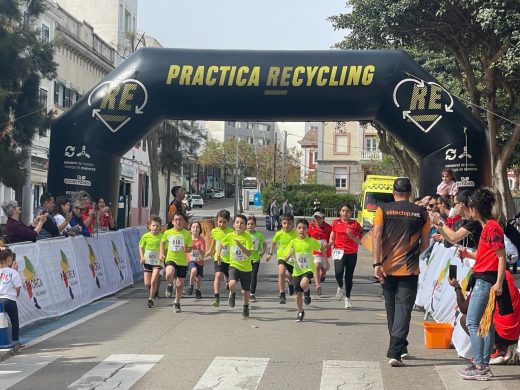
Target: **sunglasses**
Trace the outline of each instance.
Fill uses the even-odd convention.
[[[430,203],[426,206],[429,207],[435,207],[436,203]]]

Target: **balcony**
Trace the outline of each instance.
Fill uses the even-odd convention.
[[[360,161],[365,161],[382,160],[382,155],[381,151],[377,150],[361,150],[360,153]]]

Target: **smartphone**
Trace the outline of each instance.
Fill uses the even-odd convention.
[[[457,279],[457,265],[450,265],[449,268],[449,278],[452,279]]]

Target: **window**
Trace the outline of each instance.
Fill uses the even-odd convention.
[[[132,24],[131,15],[129,11],[127,10],[125,10],[125,19],[124,24],[125,28],[125,32],[127,32],[127,33],[132,31]]]
[[[47,105],[48,91],[42,88],[40,88],[39,91],[39,101],[40,105],[46,110],[43,112],[47,112]]]
[[[350,152],[350,136],[349,134],[343,135],[336,134],[334,138],[334,153],[337,154],[349,154]]]
[[[348,189],[348,167],[343,167],[345,168],[334,168],[334,173],[335,187],[340,189],[344,189],[344,190]]]
[[[54,103],[58,105],[63,107],[64,103],[64,92],[65,86],[55,81],[54,86]]]
[[[67,108],[76,102],[82,96],[78,92],[72,89],[67,87],[61,83],[55,81],[54,86],[54,103],[62,107]]]
[[[310,126],[309,132],[310,131],[318,131],[318,126]]]
[[[377,149],[377,137],[375,136],[366,136],[365,139],[365,150],[368,151],[376,151]]]
[[[50,31],[49,26],[46,25],[42,23],[41,30],[41,41],[47,43],[50,41]]]

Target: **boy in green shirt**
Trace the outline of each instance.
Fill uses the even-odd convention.
[[[176,292],[174,304],[175,313],[181,312],[180,301],[182,294],[184,281],[187,274],[187,253],[191,252],[192,246],[192,242],[191,233],[183,228],[188,219],[184,214],[177,212],[174,216],[172,222],[174,227],[163,232],[163,237],[160,244],[160,259],[165,261],[166,278],[168,282],[168,287],[166,293],[166,297],[171,297],[173,290],[173,281],[175,275],[176,277]]]
[[[303,219],[299,219],[296,223],[296,229],[298,236],[290,242],[287,248],[287,254],[285,258],[286,262],[291,256],[294,260],[293,274],[294,282],[294,287],[296,294],[296,299],[298,310],[297,321],[302,323],[305,314],[303,309],[302,292],[304,296],[304,303],[308,306],[311,302],[310,290],[309,286],[313,275],[314,264],[313,255],[313,251],[321,251],[323,256],[325,256],[325,248],[315,239],[307,236],[309,224],[307,220]]]
[[[269,262],[277,245],[278,245],[277,253],[278,265],[278,283],[280,295],[279,296],[279,304],[286,304],[285,283],[285,278],[287,273],[288,283],[289,281],[289,294],[293,295],[294,292],[292,275],[293,269],[293,260],[285,261],[286,249],[289,243],[292,239],[296,238],[297,234],[293,228],[294,218],[291,214],[283,214],[281,217],[282,229],[276,232],[273,238],[268,256],[265,261]]]
[[[220,263],[221,255],[223,245],[229,245],[230,251],[229,284],[230,293],[228,303],[230,307],[235,307],[236,289],[236,282],[240,280],[244,303],[243,304],[242,318],[249,318],[249,303],[252,267],[250,258],[253,245],[251,235],[244,230],[246,230],[247,218],[241,214],[236,214],[233,225],[234,231],[226,235],[221,243],[223,244],[217,251],[217,258]]]
[[[220,293],[222,277],[226,277],[226,283],[229,279],[229,246],[221,244],[224,236],[234,231],[228,225],[230,218],[230,213],[226,210],[222,210],[217,213],[217,227],[211,230],[211,235],[214,240],[205,256],[214,255],[214,298],[213,307],[219,307],[220,303]],[[221,254],[221,260],[219,263],[217,256],[217,252],[220,248]]]
[[[256,230],[256,220],[255,216],[247,216],[247,232],[251,235],[253,243],[253,249],[251,253],[252,269],[252,273],[250,295],[250,302],[256,302],[255,291],[256,293],[258,271],[259,272],[260,261],[266,250],[266,245],[264,235],[260,232]]]
[[[162,238],[162,234],[160,230],[161,226],[161,218],[156,215],[152,215],[149,220],[148,223],[149,232],[143,234],[139,242],[139,250],[140,262],[143,266],[144,270],[144,283],[149,291],[149,296],[147,304],[150,309],[154,306],[154,298],[157,292],[159,284],[160,271],[163,267],[163,263],[160,259],[159,253],[160,251],[160,245]]]

